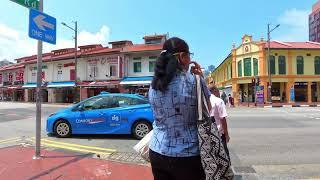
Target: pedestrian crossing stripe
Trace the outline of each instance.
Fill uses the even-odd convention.
[[[0,139],[0,144],[4,144],[18,141],[21,139],[18,137],[14,137],[16,138],[12,138],[1,140]]]

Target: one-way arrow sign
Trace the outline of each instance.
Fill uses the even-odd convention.
[[[46,27],[52,30],[54,30],[55,25],[54,27],[54,25],[49,23],[45,21],[44,22],[45,17],[46,16],[44,16],[40,14],[41,15],[36,16],[33,20],[36,24],[38,28],[44,31],[45,31],[45,28],[43,27]]]
[[[36,10],[32,9],[30,9],[29,20],[29,37],[39,40],[47,42],[52,44],[56,44],[56,20],[55,18],[48,15],[40,12]]]

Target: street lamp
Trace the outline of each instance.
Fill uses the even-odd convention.
[[[78,50],[77,42],[78,38],[77,34],[78,32],[77,21],[73,21],[74,25],[74,28],[71,27],[66,24],[67,23],[62,22],[61,24],[66,27],[74,31],[75,47],[75,58],[74,56],[75,62],[75,89],[77,89],[77,48]],[[80,93],[80,102],[81,100],[81,91]]]
[[[268,69],[269,81],[268,92],[269,98],[269,102],[272,103],[272,91],[271,93],[272,88],[272,84],[271,69],[270,53],[270,35],[272,31],[273,31],[280,26],[280,24],[276,25],[273,29],[270,30],[270,24],[268,24],[268,41],[267,39],[268,43]]]

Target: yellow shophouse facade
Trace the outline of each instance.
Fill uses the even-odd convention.
[[[320,43],[310,42],[288,42],[272,41],[270,44],[270,58],[272,81],[272,86],[271,93],[273,102],[288,103],[288,104],[300,102],[309,103],[313,103],[320,102]],[[268,75],[267,42],[262,39],[258,41],[253,41],[252,36],[246,35],[242,37],[242,42],[239,47],[233,46],[231,52],[227,57],[215,70],[208,79],[211,83],[212,80],[221,90],[225,91],[227,95],[233,96],[235,103],[244,102],[255,102],[255,97],[253,79],[260,80],[259,86],[264,88],[263,92],[264,96],[264,102],[268,101],[268,90],[269,80]]]

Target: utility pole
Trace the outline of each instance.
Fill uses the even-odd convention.
[[[37,83],[36,92],[37,96],[36,97],[36,144],[35,155],[34,159],[36,159],[40,158],[41,136],[41,97],[42,73],[42,41],[40,40],[38,40],[38,46],[37,65]],[[39,11],[42,12],[43,12],[43,0],[40,0],[39,3]]]
[[[77,25],[77,21],[73,22],[75,23],[75,27],[74,32],[75,30],[75,37],[74,35],[75,41],[75,88],[77,92],[77,48],[78,50],[77,42],[77,38],[78,40],[77,35],[77,30],[78,32]],[[80,95],[79,101],[81,101],[81,91],[79,88],[80,93],[79,91],[79,97]]]
[[[270,103],[272,104],[272,81],[271,68],[270,53],[270,38],[271,40],[270,35],[272,31],[273,31],[281,25],[279,24],[276,26],[271,30],[270,29],[270,24],[268,24],[268,41],[267,39],[268,43],[268,58],[267,56],[268,60],[268,73],[269,81],[268,90],[268,94],[269,98],[268,98]]]
[[[75,88],[77,91],[77,51],[78,47],[77,43],[78,39],[77,33],[78,35],[78,30],[77,21],[72,22],[74,23],[74,28],[71,27],[66,24],[67,23],[62,22],[61,24],[64,26],[65,26],[73,31],[74,31],[75,47],[75,58],[74,56],[75,62]],[[81,100],[81,92],[79,92],[80,96],[80,102]]]

